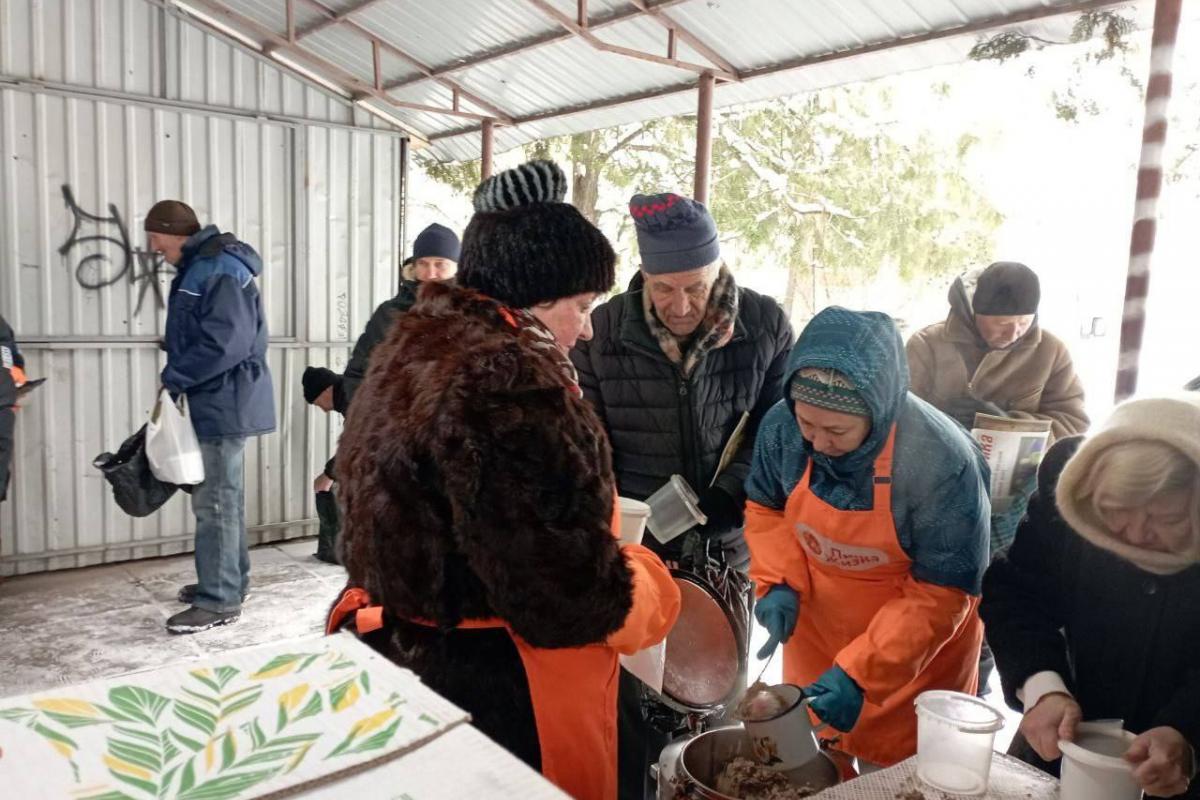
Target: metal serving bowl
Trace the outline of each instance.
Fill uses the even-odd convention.
[[[664,749],[659,761],[658,800],[682,800],[686,798],[700,800],[742,800],[716,791],[717,776],[729,761],[739,756],[754,761],[750,739],[741,725],[713,729],[694,737],[676,742]],[[805,765],[785,773],[794,784],[820,790],[828,788],[840,782],[838,767],[823,753]]]

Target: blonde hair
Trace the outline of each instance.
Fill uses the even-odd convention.
[[[1200,536],[1200,467],[1181,451],[1170,444],[1156,440],[1138,440],[1111,445],[1097,454],[1090,468],[1076,490],[1077,499],[1091,508],[1097,519],[1102,519],[1102,506],[1130,509],[1143,507],[1156,497],[1166,492],[1184,490],[1190,493],[1190,512],[1193,536]]]
[[[1185,489],[1194,489],[1199,474],[1196,464],[1178,449],[1164,442],[1152,440],[1141,440],[1110,446],[1098,454],[1080,489],[1096,499],[1123,508],[1139,507],[1164,492]]]
[[[1081,444],[1062,469],[1055,492],[1056,504],[1064,522],[1080,537],[1151,573],[1165,575],[1174,574],[1200,563],[1200,393],[1192,393],[1132,400],[1117,406],[1109,419]],[[1108,527],[1100,507],[1142,510],[1156,497],[1172,491],[1189,492],[1190,541],[1178,542],[1171,553],[1131,544]]]
[[[415,259],[401,265],[401,279],[408,281],[415,281]]]

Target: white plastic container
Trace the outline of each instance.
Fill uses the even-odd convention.
[[[949,691],[927,691],[917,697],[918,737],[917,776],[936,790],[959,795],[984,795],[987,789],[995,735],[1004,725],[1003,715],[989,705],[968,694]]]
[[[692,528],[707,523],[707,516],[698,509],[698,497],[681,475],[672,475],[670,479],[646,501],[650,508],[648,528],[659,542],[665,544]]]
[[[1122,757],[1136,736],[1113,725],[1082,722],[1077,728],[1075,742],[1060,741],[1059,746],[1063,754],[1061,765],[1060,800],[1139,800],[1143,793],[1133,777],[1132,768]]]
[[[650,508],[648,504],[634,499],[621,497],[619,501],[620,523],[620,538],[623,543],[641,544],[647,521],[650,515]]]

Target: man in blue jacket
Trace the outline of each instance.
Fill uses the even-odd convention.
[[[17,406],[18,390],[25,380],[23,371],[24,363],[16,343],[14,333],[4,317],[0,315],[0,502],[5,501],[14,449],[13,433],[15,424],[15,411]]]
[[[198,583],[183,587],[178,598],[191,607],[167,620],[167,630],[175,634],[193,633],[237,621],[250,579],[245,523],[243,457],[246,438],[271,432],[276,428],[272,381],[266,358],[269,334],[255,277],[261,273],[262,261],[253,248],[212,225],[201,228],[193,210],[180,201],[166,200],[154,204],[145,221],[150,247],[178,270],[170,290],[166,328],[167,363],[160,380],[173,395],[186,394],[203,458],[206,479],[191,494],[196,521],[195,558]]]

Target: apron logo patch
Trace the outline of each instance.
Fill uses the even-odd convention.
[[[808,555],[821,563],[838,568],[853,571],[864,571],[890,563],[891,559],[884,551],[874,548],[858,547],[834,541],[822,535],[806,524],[798,523],[796,527],[797,537]]]

